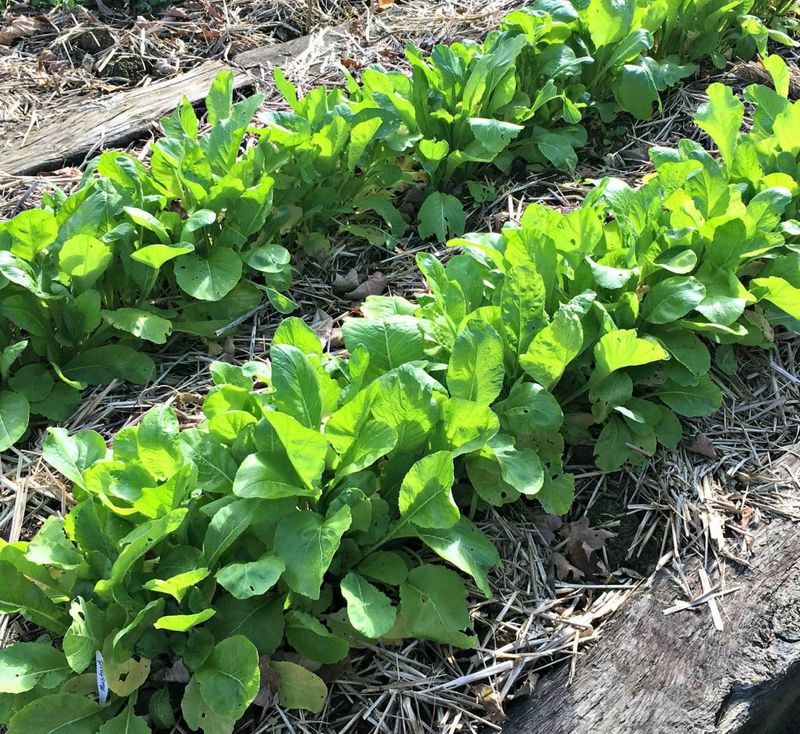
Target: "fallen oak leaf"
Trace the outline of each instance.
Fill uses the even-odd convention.
[[[359,279],[358,272],[353,267],[343,275],[337,273],[332,284],[333,291],[337,293],[344,293],[356,289],[359,285]]]
[[[356,288],[349,292],[344,294],[344,298],[349,300],[360,301],[365,299],[369,296],[380,295],[385,291],[387,283],[387,277],[381,272],[376,272],[371,275],[362,283]]]
[[[709,438],[704,433],[700,432],[695,435],[693,442],[687,447],[688,451],[704,456],[712,460],[717,459],[717,454],[713,444]]]

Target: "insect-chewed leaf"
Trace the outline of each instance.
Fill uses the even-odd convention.
[[[279,688],[279,701],[283,707],[291,709],[304,709],[316,713],[322,712],[327,694],[327,687],[321,678],[304,667],[288,661],[277,661],[272,663],[272,667],[280,677]]]
[[[10,719],[7,734],[97,734],[107,715],[107,708],[78,694],[64,693],[57,693],[40,697],[25,706]]]
[[[259,657],[256,647],[244,635],[235,635],[217,643],[211,654],[196,676],[202,698],[213,712],[227,719],[238,720],[258,694],[260,682]]]

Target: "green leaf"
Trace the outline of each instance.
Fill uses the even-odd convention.
[[[156,620],[153,625],[155,629],[160,629],[172,631],[184,632],[211,619],[217,612],[213,609],[209,608],[193,614],[180,614],[163,616]]]
[[[398,586],[407,578],[409,571],[409,566],[403,555],[393,551],[383,551],[379,550],[372,553],[360,562],[357,568],[360,573],[368,577],[386,584]]]
[[[58,224],[53,214],[42,209],[32,209],[19,213],[8,222],[5,230],[12,238],[11,252],[29,262],[34,260],[38,252],[46,248],[54,242],[58,235]]]
[[[583,330],[579,317],[570,311],[563,309],[557,311],[552,321],[534,336],[525,354],[520,356],[519,362],[523,370],[547,390],[559,380],[567,366],[580,352],[583,344]]]
[[[101,313],[106,322],[115,328],[130,333],[139,338],[158,344],[164,344],[172,331],[172,325],[169,320],[144,310],[133,308],[121,308],[114,311],[102,310]]]
[[[492,326],[474,318],[461,331],[455,339],[447,370],[447,385],[452,397],[468,400],[487,405],[493,402],[501,392],[505,375],[503,362],[504,354],[503,340]]]
[[[223,595],[215,600],[216,616],[209,621],[207,627],[217,639],[222,639],[238,634],[246,636],[256,647],[261,655],[271,655],[277,649],[283,638],[284,623],[282,611],[284,598],[267,595],[254,597],[244,600],[239,600],[230,595]]]
[[[238,599],[245,599],[263,594],[275,585],[286,567],[282,560],[271,554],[266,554],[257,560],[251,562],[230,564],[220,569],[216,574],[217,582]]]
[[[54,468],[79,487],[84,487],[82,474],[87,468],[96,462],[105,458],[107,449],[103,437],[95,431],[83,431],[72,436],[63,428],[48,427],[48,433],[43,446],[43,458]]]
[[[197,585],[211,573],[207,567],[201,567],[180,573],[165,579],[158,578],[149,580],[143,584],[143,588],[149,590],[170,595],[180,603],[188,591]]]
[[[451,398],[441,403],[442,420],[431,441],[432,448],[439,450],[449,450],[455,457],[481,448],[496,434],[499,428],[498,418],[489,406],[458,398]]]
[[[708,377],[702,377],[696,385],[686,386],[669,380],[653,394],[659,398],[676,413],[688,417],[699,417],[708,415],[718,410],[722,403],[722,395],[720,391]]]
[[[435,191],[428,195],[419,210],[419,224],[418,231],[420,238],[426,239],[434,235],[439,242],[445,242],[447,238],[461,235],[464,231],[466,224],[466,214],[459,200],[451,195]]]
[[[322,395],[320,379],[313,365],[303,352],[296,347],[288,345],[273,345],[270,351],[272,366],[272,382],[275,390],[274,399],[277,407],[309,428],[318,428],[322,419]]]
[[[400,514],[404,521],[420,527],[443,528],[451,527],[460,519],[460,513],[451,492],[454,481],[453,455],[447,451],[439,451],[424,457],[415,463],[407,473],[401,485],[398,502]]]
[[[641,306],[641,314],[646,321],[656,324],[663,324],[670,323],[679,319],[687,314],[703,301],[706,294],[706,290],[702,283],[692,276],[671,276],[656,284],[646,295]]]
[[[130,699],[124,711],[108,721],[99,728],[97,734],[150,734],[151,730],[144,718],[135,714],[132,698]]]
[[[329,517],[325,518],[309,510],[299,511],[289,516],[279,524],[275,534],[274,551],[284,562],[286,566],[283,578],[291,589],[312,599],[318,599],[324,575],[331,563],[340,543],[342,536],[351,524],[351,515],[349,507],[343,506]]]
[[[64,519],[51,516],[46,519],[44,524],[28,544],[26,555],[29,560],[37,564],[64,570],[70,570],[78,567],[84,560],[82,555],[67,538],[64,531]]]
[[[460,631],[470,626],[470,618],[466,602],[467,591],[458,575],[450,570],[440,566],[424,564],[412,570],[407,579],[400,587],[400,605],[398,624],[404,636],[422,638],[462,648],[471,648],[476,644],[476,638]]]
[[[557,400],[552,394],[536,383],[525,382],[514,384],[505,400],[498,402],[494,407],[503,429],[511,433],[535,435],[541,432],[559,431],[563,423],[563,413]]]
[[[232,106],[234,82],[234,75],[232,71],[225,70],[217,74],[211,86],[205,101],[208,115],[208,122],[212,127],[217,125],[221,121],[230,117],[232,110]]]
[[[220,558],[249,527],[257,501],[248,499],[241,499],[230,503],[216,512],[207,528],[203,542],[203,554],[205,555],[207,568],[212,568],[216,565]]]
[[[456,525],[445,529],[418,529],[417,532],[422,541],[442,558],[473,577],[478,587],[487,597],[491,597],[491,590],[487,573],[490,568],[500,565],[500,557],[495,547],[482,531],[475,527],[469,519],[462,517]]]
[[[186,723],[193,731],[201,730],[206,734],[232,734],[236,723],[236,718],[227,718],[218,714],[208,705],[203,696],[196,676],[194,676],[186,686],[180,707]]]
[[[534,450],[529,448],[517,449],[514,441],[510,436],[499,434],[491,439],[489,443],[490,448],[500,466],[502,479],[523,495],[530,496],[536,495],[543,485],[544,477],[544,472],[539,456]]]
[[[14,445],[25,433],[28,427],[30,411],[27,399],[19,393],[8,391],[0,391],[0,451],[4,451]]]
[[[699,107],[695,116],[695,123],[710,136],[719,150],[723,160],[729,168],[733,165],[734,158],[744,114],[744,106],[729,87],[719,83],[714,83],[709,86],[707,90],[709,101]]]
[[[597,49],[620,40],[627,35],[632,23],[635,4],[629,0],[590,0],[585,12],[585,19],[592,42]]]
[[[355,630],[369,639],[377,639],[388,633],[395,623],[396,619],[396,610],[387,596],[359,574],[351,571],[345,577],[341,583],[341,592],[346,602],[348,619]]]
[[[38,642],[18,642],[8,647],[0,650],[0,693],[20,694],[37,686],[47,689],[55,688],[72,674],[64,654],[48,643]]]
[[[124,206],[123,210],[135,224],[156,234],[161,242],[165,243],[170,241],[170,235],[163,223],[158,219],[147,211],[134,207]]]
[[[59,693],[40,697],[28,704],[12,717],[8,726],[7,734],[97,734],[107,715],[107,708],[83,696],[66,693]]]
[[[63,640],[63,648],[69,665],[74,672],[83,673],[95,657],[95,652],[101,649],[106,634],[104,613],[94,604],[79,597],[70,604],[70,615],[73,621]]]
[[[177,509],[160,518],[143,523],[121,540],[119,544],[125,547],[114,562],[108,579],[101,579],[95,586],[95,593],[104,596],[112,591],[114,587],[121,583],[136,562],[158,543],[180,527],[187,514],[187,509]]]
[[[89,235],[81,234],[68,239],[62,246],[58,253],[60,269],[74,281],[78,281],[83,289],[89,289],[110,265],[112,258],[112,252],[110,246],[98,239]]]
[[[61,607],[55,605],[41,589],[6,560],[0,560],[0,577],[3,581],[0,591],[0,612],[7,614],[21,614],[32,622],[60,635],[66,634],[67,628],[65,614]]]
[[[176,245],[154,244],[143,247],[131,253],[130,258],[135,261],[146,265],[155,270],[159,270],[165,263],[171,260],[194,251],[194,246],[190,243],[180,243]]]
[[[360,346],[369,353],[369,364],[364,379],[366,385],[377,377],[406,363],[424,359],[423,336],[417,319],[409,316],[396,316],[379,319],[346,319],[342,328],[346,348],[352,353]]]
[[[346,640],[330,632],[323,624],[310,614],[297,610],[293,610],[286,615],[286,636],[289,643],[294,649],[307,659],[325,664],[337,663],[346,657],[349,651],[349,645]]]
[[[218,642],[206,662],[196,675],[202,698],[214,712],[220,716],[235,720],[239,719],[258,694],[260,683],[259,654],[252,642],[242,635],[237,635]]]
[[[288,709],[302,709],[317,713],[322,712],[327,696],[327,689],[323,680],[313,673],[305,668],[292,662],[276,661],[270,665],[280,678],[278,692],[281,706]]]
[[[187,254],[176,263],[174,270],[176,281],[183,291],[195,298],[206,301],[218,301],[231,292],[238,283],[242,274],[242,262],[238,254],[231,249],[217,246],[209,251],[206,257],[195,254]]]
[[[667,349],[672,357],[678,361],[694,375],[702,376],[708,373],[710,369],[710,354],[707,348],[700,339],[690,332],[682,331],[673,331],[658,334],[658,338]]]
[[[669,355],[665,348],[655,341],[637,337],[635,330],[617,330],[603,335],[594,348],[594,354],[597,366],[592,378],[595,383],[599,383],[610,374],[617,370],[667,359]]]
[[[130,347],[114,344],[84,350],[63,367],[64,376],[71,380],[92,385],[105,385],[120,377],[138,384],[146,383],[155,371],[154,363],[149,356],[139,353]]]
[[[783,278],[771,276],[763,278],[755,278],[750,283],[750,290],[758,299],[768,301],[795,319],[800,319],[800,288],[796,287]]]

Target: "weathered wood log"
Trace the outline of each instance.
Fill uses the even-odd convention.
[[[308,48],[314,36],[304,36],[285,43],[246,51],[236,56],[230,65],[217,60],[206,62],[180,75],[139,88],[112,93],[107,96],[89,100],[77,108],[45,125],[27,139],[24,145],[0,151],[0,175],[26,175],[59,168],[65,165],[81,161],[89,151],[122,146],[145,135],[160,118],[172,111],[184,95],[194,104],[205,97],[215,76],[224,69],[232,69],[235,73],[234,87],[238,89],[253,83],[252,73],[263,67],[281,66]]]
[[[511,705],[503,734],[788,734],[800,731],[800,526],[788,520],[765,521],[754,533],[753,558],[749,568],[731,568],[726,574],[726,588],[743,587],[719,601],[723,610],[724,631],[716,631],[706,606],[700,614],[688,611],[664,615],[663,610],[673,605],[681,592],[664,573],[658,575],[652,587],[639,589],[606,627],[600,640],[579,659],[572,684],[567,683],[568,671],[562,668],[542,676],[531,695]],[[788,485],[800,475],[800,453],[795,446],[778,468]],[[687,574],[698,572],[690,563]]]

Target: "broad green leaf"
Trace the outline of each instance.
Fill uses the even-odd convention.
[[[655,341],[637,337],[635,330],[617,330],[602,336],[594,348],[594,354],[597,366],[592,378],[597,384],[610,374],[617,370],[667,359],[669,355],[665,348]]]
[[[194,731],[202,730],[206,734],[233,734],[236,718],[230,718],[218,715],[208,704],[201,693],[200,687],[196,676],[193,676],[185,688],[181,704],[181,708],[186,724]]]
[[[420,368],[404,365],[382,376],[372,404],[372,415],[377,421],[391,427],[396,435],[395,454],[406,454],[417,450],[425,441],[440,415],[439,404],[433,394],[442,388]],[[357,440],[360,444],[365,439],[375,446],[368,431],[363,437]]]
[[[124,711],[113,718],[109,720],[98,729],[98,734],[150,734],[151,730],[147,723],[146,719],[135,714],[132,698],[130,700]]]
[[[233,485],[234,495],[245,498],[276,499],[300,496],[318,497],[320,493],[319,487],[310,487],[305,484],[284,455],[272,452],[259,452],[246,457],[237,471]]]
[[[636,6],[631,0],[590,0],[585,11],[585,19],[592,42],[596,48],[603,47],[621,39],[628,34],[632,23],[634,10]]]
[[[457,456],[479,449],[497,433],[500,425],[497,416],[487,405],[457,398],[451,398],[441,403],[441,422],[431,441],[432,447],[437,450],[446,450]]]
[[[451,396],[487,405],[493,402],[501,392],[505,375],[503,362],[504,354],[504,347],[502,339],[495,329],[486,323],[473,318],[464,328],[455,339],[447,371],[447,383]]]
[[[568,512],[573,502],[575,494],[574,487],[576,478],[570,473],[562,473],[553,479],[546,471],[543,488],[536,495],[537,500],[541,505],[546,513],[557,516],[563,516]]]
[[[322,395],[320,379],[314,366],[302,351],[296,347],[288,345],[273,345],[270,351],[272,366],[272,382],[275,390],[274,399],[276,406],[282,411],[293,417],[308,428],[318,428],[322,419]]]
[[[368,556],[358,565],[357,570],[365,576],[389,585],[398,586],[407,578],[409,571],[409,564],[404,556],[397,552],[380,550],[372,553]]]
[[[421,528],[417,530],[420,539],[442,558],[473,577],[478,587],[487,597],[491,597],[491,590],[487,574],[489,569],[500,564],[500,557],[495,547],[485,534],[476,527],[467,517],[462,517],[456,525],[445,529]]]
[[[297,610],[292,610],[286,616],[286,637],[290,645],[305,658],[324,664],[331,664],[339,662],[346,657],[349,651],[349,645],[346,640],[332,633],[313,615]]]
[[[476,637],[464,634],[462,630],[470,626],[470,618],[466,602],[467,592],[462,581],[455,572],[440,566],[424,564],[412,570],[407,579],[400,587],[400,608],[398,618],[398,624],[404,636],[422,638],[463,648],[472,648],[476,642]]]
[[[185,632],[198,625],[202,624],[210,619],[216,614],[215,610],[209,608],[193,614],[184,614],[168,615],[161,617],[154,622],[154,628],[158,629],[181,632]]]
[[[420,237],[425,240],[434,235],[438,241],[444,243],[448,237],[455,237],[463,234],[466,224],[466,214],[459,200],[452,195],[434,191],[428,195],[419,210],[418,217],[419,221],[418,232]]]
[[[208,121],[211,126],[215,126],[220,122],[230,117],[232,110],[232,106],[234,82],[234,75],[232,71],[228,70],[224,70],[217,75],[212,83],[205,101],[208,115]]]
[[[14,445],[27,431],[30,411],[28,400],[19,393],[8,391],[0,391],[0,451],[4,451]]]
[[[63,366],[64,376],[71,380],[92,385],[105,385],[120,377],[137,384],[143,384],[150,379],[155,370],[154,363],[149,356],[139,353],[130,347],[119,344],[91,348],[83,351]]]
[[[403,479],[398,500],[400,515],[406,523],[412,523],[418,527],[447,528],[459,521],[460,513],[452,495],[452,488],[454,481],[453,455],[448,451],[439,451],[424,457],[414,464]]]
[[[197,299],[205,301],[218,301],[231,292],[238,283],[242,274],[242,262],[238,254],[229,248],[218,246],[211,249],[205,257],[194,253],[185,255],[178,260],[174,267],[175,277],[180,288],[186,293]]]
[[[208,568],[214,568],[221,557],[248,528],[252,520],[253,510],[258,501],[247,499],[239,499],[227,505],[216,512],[207,528],[203,542],[203,552],[205,556]]]
[[[666,324],[676,321],[687,314],[703,301],[706,294],[706,290],[702,283],[692,276],[671,276],[656,284],[646,295],[641,306],[641,314],[647,322],[657,324]]]
[[[164,344],[172,331],[172,325],[169,320],[147,311],[133,308],[122,308],[112,311],[102,309],[101,313],[106,322],[115,328],[130,333],[139,338],[158,344]]]
[[[346,602],[348,618],[354,629],[369,639],[377,639],[386,634],[394,626],[396,619],[396,610],[387,596],[359,574],[351,571],[345,577],[341,582],[341,592]]]
[[[722,403],[722,395],[720,391],[708,377],[702,377],[696,385],[685,386],[669,380],[653,394],[659,398],[677,414],[687,417],[699,417],[708,415],[719,409]]]
[[[236,720],[240,718],[259,692],[260,676],[258,651],[251,641],[242,635],[237,635],[218,642],[206,662],[196,675],[202,697],[209,707],[220,716]]]
[[[729,87],[719,83],[714,83],[709,86],[707,90],[709,101],[699,107],[695,116],[695,123],[710,136],[719,150],[723,160],[729,168],[733,165],[734,158],[744,114],[744,106]]]
[[[276,329],[272,341],[272,346],[287,345],[299,349],[303,354],[321,357],[323,353],[322,342],[318,334],[301,319],[296,317],[290,317],[283,320]]]
[[[217,582],[239,600],[262,595],[276,584],[285,569],[285,564],[281,559],[267,553],[256,561],[230,564],[220,569],[216,574]]]
[[[0,650],[0,693],[20,694],[37,686],[47,689],[55,688],[72,674],[64,654],[46,642],[17,642],[8,647]]]
[[[672,357],[679,362],[695,375],[702,376],[708,373],[710,369],[710,354],[708,349],[699,338],[690,332],[682,331],[672,331],[658,334],[659,340],[667,349]]]
[[[58,224],[53,214],[42,209],[32,209],[19,213],[8,222],[6,229],[12,240],[11,252],[29,262],[33,261],[38,252],[46,248],[54,242],[58,235]]]
[[[369,365],[364,379],[366,384],[383,374],[406,363],[424,359],[423,336],[418,320],[412,317],[403,315],[378,319],[346,319],[342,328],[345,345],[351,353],[361,345],[369,354]]]
[[[137,262],[147,265],[155,270],[159,270],[166,262],[195,251],[193,244],[183,242],[176,245],[154,244],[143,247],[131,253],[131,259]]]
[[[528,382],[514,384],[507,398],[497,403],[494,407],[503,429],[511,433],[536,435],[541,432],[557,431],[561,428],[563,421],[563,413],[557,399],[539,384]]]
[[[49,427],[43,446],[43,458],[54,468],[79,487],[84,487],[82,473],[90,466],[105,457],[107,449],[103,437],[95,431],[84,431],[70,436],[65,429],[56,427]]]
[[[267,595],[258,596],[243,600],[239,600],[230,595],[224,595],[215,599],[216,616],[208,622],[207,627],[214,635],[216,639],[222,639],[239,634],[246,636],[256,647],[261,655],[271,655],[278,647],[283,637],[284,624],[282,611],[284,598]]]
[[[62,635],[66,633],[68,627],[64,610],[52,602],[42,590],[6,560],[0,560],[0,576],[3,580],[0,590],[0,612],[7,614],[21,614],[30,621],[55,633]]]
[[[490,440],[489,447],[500,466],[502,478],[508,484],[523,495],[530,496],[536,495],[543,485],[544,473],[540,458],[534,450],[529,448],[516,449],[512,437],[499,433]]]
[[[77,235],[65,241],[58,253],[60,269],[73,280],[78,282],[83,289],[91,287],[109,266],[112,259],[112,252],[110,246],[104,242],[89,235]]]
[[[8,724],[7,734],[97,734],[107,715],[107,708],[78,694],[59,693],[42,696],[28,704],[12,717]]]
[[[63,648],[69,665],[74,672],[82,674],[94,659],[96,651],[101,649],[106,634],[105,617],[102,611],[90,601],[86,601],[78,596],[71,604],[69,613],[73,621],[63,640]]]
[[[149,580],[143,584],[143,588],[160,593],[168,594],[174,598],[180,603],[188,591],[197,585],[211,573],[207,567],[201,567],[180,573],[165,579],[158,578]]]
[[[800,288],[796,287],[783,278],[771,276],[763,278],[755,278],[750,283],[750,290],[759,299],[768,301],[795,319],[800,319]]]
[[[298,511],[281,522],[276,531],[274,545],[274,553],[285,563],[286,567],[283,578],[291,589],[312,599],[318,599],[323,578],[339,546],[342,536],[351,524],[351,515],[349,507],[344,506],[327,518],[309,510]]]
[[[122,551],[114,562],[108,579],[100,579],[95,586],[95,593],[105,596],[111,592],[115,586],[121,583],[136,562],[158,543],[180,527],[187,514],[187,509],[177,509],[160,518],[143,523],[121,540],[120,544],[124,546]]]
[[[163,223],[157,218],[145,210],[136,207],[124,206],[123,210],[135,224],[156,234],[162,243],[166,243],[170,241],[170,235]]]
[[[526,352],[537,329],[545,325],[544,305],[546,296],[546,290],[542,277],[534,268],[524,265],[510,267],[503,281],[500,302],[503,321],[504,335],[515,367],[520,355]]]
[[[568,364],[579,354],[583,344],[583,330],[579,317],[573,313],[563,309],[557,311],[552,321],[534,336],[526,352],[520,356],[519,362],[523,370],[546,389],[552,387],[561,377]]]
[[[137,674],[144,677],[129,690],[130,693],[146,679],[150,664],[149,660],[136,660],[132,657],[137,643],[163,613],[165,603],[164,599],[158,599],[150,602],[140,609],[130,622],[117,632],[107,637],[102,650],[105,661],[109,679],[118,674],[119,681],[109,684],[113,691],[123,695],[115,686],[121,689],[133,682],[127,674],[132,670]]]
[[[281,706],[288,709],[302,709],[317,713],[322,712],[327,696],[327,687],[321,678],[302,666],[286,661],[276,661],[270,664],[273,669],[279,676],[279,701]]]

